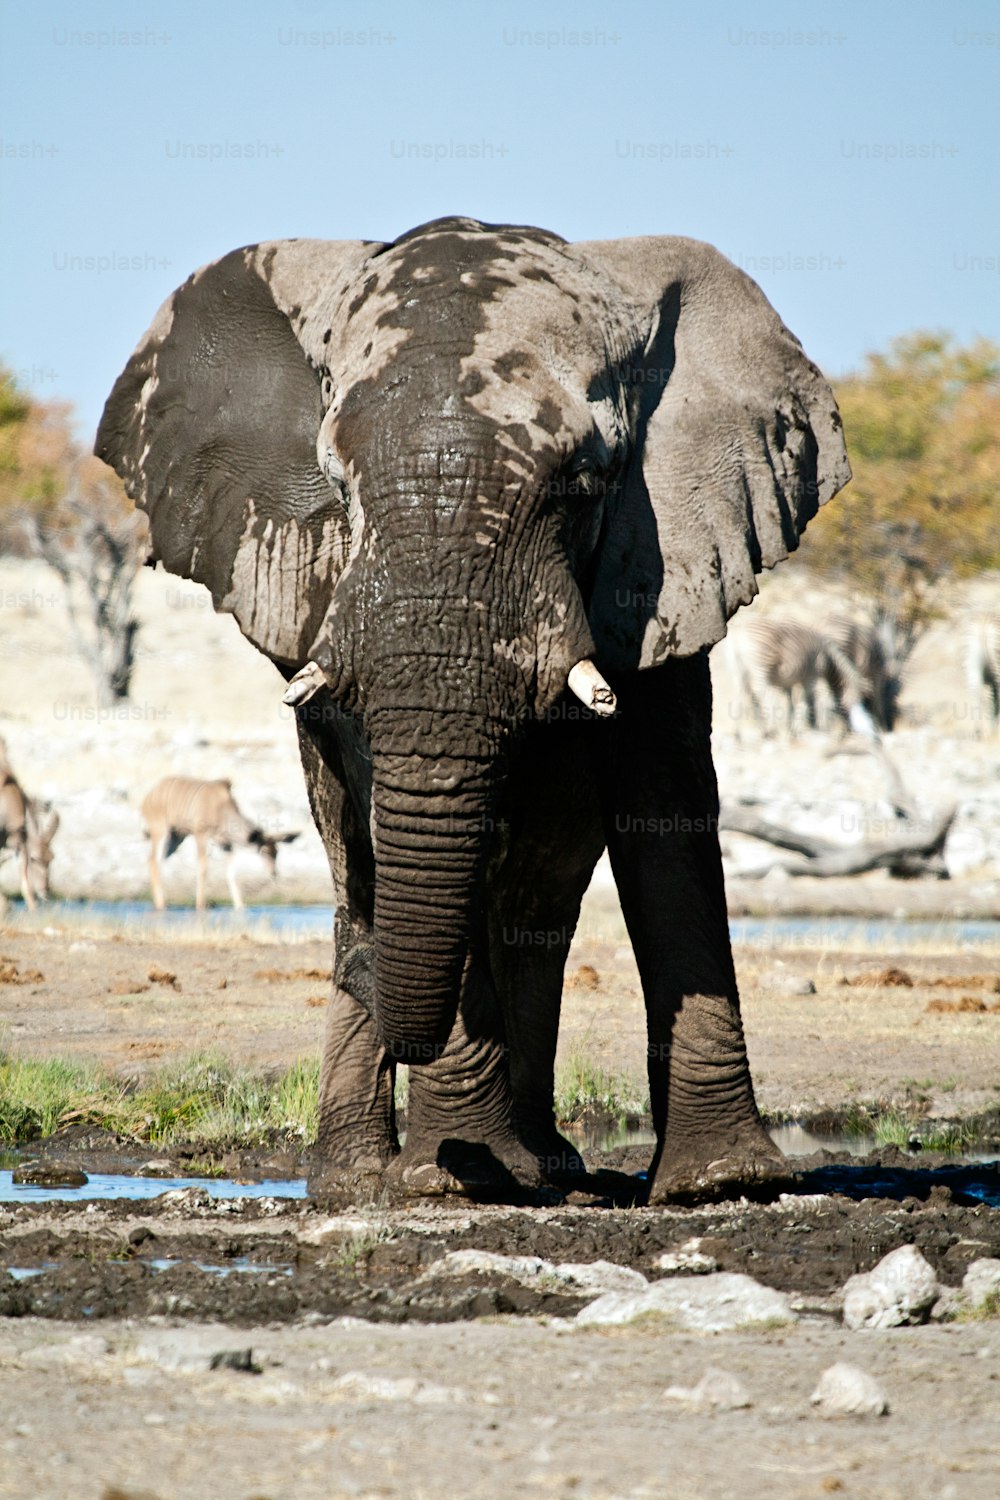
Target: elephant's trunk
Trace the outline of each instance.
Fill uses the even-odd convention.
[[[373,799],[376,877],[374,914],[376,1019],[383,1044],[396,1060],[409,1063],[431,1062],[446,1042],[454,1021],[479,902],[495,782],[493,772],[479,761],[379,754],[374,755]]]

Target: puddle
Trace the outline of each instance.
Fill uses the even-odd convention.
[[[265,1264],[252,1262],[246,1257],[239,1257],[224,1265],[194,1261],[189,1262],[178,1258],[158,1258],[149,1260],[141,1259],[139,1263],[147,1266],[155,1272],[166,1272],[180,1266],[189,1266],[211,1275],[224,1278],[234,1274],[259,1274],[278,1275],[289,1277],[293,1276],[293,1267],[289,1265]]]
[[[870,1198],[901,1200],[914,1197],[926,1199],[935,1187],[948,1187],[954,1203],[965,1206],[1000,1207],[1000,1161],[995,1159],[989,1163],[959,1164],[932,1168],[829,1165],[803,1174],[800,1180],[803,1191],[846,1196],[855,1200]]]
[[[306,1179],[280,1180],[266,1180],[255,1183],[238,1183],[230,1179],[183,1178],[151,1178],[124,1175],[92,1174],[85,1185],[76,1188],[40,1187],[27,1184],[13,1184],[11,1170],[0,1170],[0,1202],[17,1203],[37,1203],[49,1201],[73,1202],[114,1199],[149,1200],[171,1190],[193,1188],[204,1189],[211,1199],[257,1198],[270,1197],[294,1199],[306,1197]]]
[[[240,932],[250,929],[275,934],[328,937],[332,931],[333,909],[330,905],[252,905],[237,913],[227,904],[198,915],[192,908],[171,908],[158,914],[148,901],[93,901],[87,902],[55,901],[46,903],[44,911],[32,914],[13,906],[8,918],[18,925],[41,927],[60,922],[72,924],[94,923],[127,930],[141,927],[147,930]],[[1000,945],[1000,920],[903,920],[894,918],[818,917],[738,917],[729,922],[733,943],[755,947],[874,947],[944,944]]]
[[[1000,945],[1000,920],[902,920],[894,918],[818,917],[758,917],[730,919],[730,933],[733,944],[767,948],[798,945],[811,947],[854,948],[897,946],[904,949],[917,945]]]

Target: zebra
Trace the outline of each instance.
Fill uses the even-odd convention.
[[[835,616],[826,624],[825,633],[853,665],[860,676],[862,688],[862,700],[878,730],[892,732],[898,716],[898,700],[901,689],[904,652],[900,650],[896,623],[891,616],[879,613],[873,621],[860,621],[844,615]]]
[[[796,620],[773,616],[746,619],[730,636],[730,654],[740,685],[742,700],[756,719],[764,718],[770,689],[785,695],[787,732],[793,733],[796,691],[801,695],[808,727],[817,728],[816,689],[821,682],[827,687],[835,714],[856,732],[870,739],[878,739],[878,731],[864,700],[864,685],[860,672],[840,646],[831,637]]]
[[[968,685],[973,697],[976,715],[981,711],[984,687],[986,691],[987,713],[991,730],[996,734],[1000,728],[1000,614],[990,614],[979,617],[972,621],[967,632],[965,662]]]

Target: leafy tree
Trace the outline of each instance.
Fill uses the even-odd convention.
[[[935,605],[946,579],[1000,566],[1000,348],[984,339],[956,348],[948,335],[919,332],[896,339],[887,354],[869,354],[862,372],[836,384],[854,478],[842,494],[813,521],[803,545],[803,559],[819,571],[865,589],[879,613],[893,618],[911,644],[935,611]]]

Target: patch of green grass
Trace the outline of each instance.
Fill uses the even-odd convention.
[[[964,1153],[975,1143],[975,1133],[968,1127],[959,1123],[942,1125],[926,1132],[922,1131],[918,1132],[924,1150],[943,1153]]]
[[[871,1130],[877,1147],[894,1145],[902,1149],[906,1148],[914,1133],[914,1126],[906,1114],[898,1110],[888,1110],[876,1115],[871,1122]]]
[[[0,1051],[0,1144],[12,1145],[52,1133],[63,1124],[86,1123],[157,1145],[168,1145],[178,1140],[260,1142],[277,1132],[294,1132],[308,1142],[315,1138],[318,1116],[319,1060],[301,1060],[282,1073],[271,1076],[246,1070],[213,1055],[199,1055],[157,1071],[136,1088],[100,1069],[60,1059],[18,1059]]]
[[[627,1117],[648,1113],[650,1106],[647,1087],[629,1075],[611,1072],[593,1061],[581,1050],[573,1050],[557,1071],[555,1094],[555,1114],[559,1123],[571,1123],[587,1113],[601,1112],[619,1122]]]
[[[904,1150],[916,1139],[924,1151],[957,1154],[967,1151],[976,1141],[976,1132],[966,1124],[950,1123],[927,1127],[898,1109],[869,1109],[859,1105],[849,1113],[844,1124],[845,1133],[856,1138],[871,1138],[875,1147],[894,1145]]]
[[[337,1248],[336,1254],[324,1263],[332,1269],[344,1271],[355,1271],[364,1262],[375,1247],[390,1240],[393,1236],[393,1231],[388,1224],[373,1221],[370,1226],[346,1237]]]
[[[963,1310],[958,1315],[958,1321],[987,1321],[1000,1319],[1000,1286],[988,1292],[981,1302],[976,1307]]]

